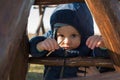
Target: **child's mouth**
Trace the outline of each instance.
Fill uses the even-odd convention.
[[[71,48],[69,47],[64,47],[64,49],[69,50]]]

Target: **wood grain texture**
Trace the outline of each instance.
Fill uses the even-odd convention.
[[[74,58],[66,58],[66,60],[65,65],[68,66],[74,67],[79,66],[97,66],[106,67],[113,68],[113,64],[111,60],[108,59],[96,58],[80,57],[76,57]],[[38,64],[48,65],[53,66],[63,66],[64,64],[64,59],[59,57],[50,57],[38,58],[33,57],[29,58],[29,63]]]
[[[23,39],[23,34],[25,34],[26,30],[26,26],[29,13],[30,8],[32,4],[32,1],[30,0],[1,0],[0,3],[0,46],[1,44],[0,49],[0,58],[1,56],[0,61],[0,80],[8,80],[8,76],[9,76],[14,64],[15,59],[18,64],[24,65],[25,63],[24,61],[20,63],[19,63],[19,59],[21,58],[16,59],[16,55],[17,57],[21,57],[22,60],[24,56],[25,55],[21,52],[23,51],[23,47],[20,47],[20,43],[23,43],[21,42]],[[16,75],[14,76],[18,79],[11,79],[14,80],[20,80],[20,79],[16,77],[23,75],[22,74],[20,75]],[[16,66],[18,66],[17,64]],[[22,78],[21,80],[23,80]]]
[[[88,6],[94,17],[97,24],[104,39],[105,43],[105,44],[110,51],[111,59],[113,60],[114,64],[115,67],[117,71],[120,71],[120,4],[118,0],[85,0],[88,5]]]
[[[120,73],[118,72],[107,72],[109,73],[104,73],[96,75],[84,77],[73,78],[65,79],[59,79],[62,80],[120,80]]]
[[[84,0],[35,0],[35,4],[40,5],[46,5],[57,4],[61,4],[74,2],[84,2]]]

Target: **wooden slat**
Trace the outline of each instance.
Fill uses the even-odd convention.
[[[67,3],[76,2],[84,2],[84,0],[35,0],[35,5],[41,5],[39,4],[44,5],[59,4]]]
[[[12,71],[14,75],[16,72],[17,74],[13,76],[12,80],[26,80],[22,78],[25,76],[24,71],[25,73],[24,69],[25,69],[26,60],[22,51],[24,50],[24,47],[20,47],[20,44],[23,39],[23,34],[25,34],[26,30],[26,26],[28,18],[29,12],[30,9],[32,4],[34,3],[30,1],[32,0],[0,0],[0,58],[1,56],[0,61],[0,80],[8,80],[8,76],[10,75],[11,70],[17,70],[15,69],[19,69],[16,71],[20,71],[20,74],[18,75],[19,72],[13,71]],[[22,67],[18,68],[20,67],[14,67],[14,69],[13,68],[14,63],[15,59],[16,61],[19,65],[16,64],[16,66],[17,66],[21,65]],[[17,57],[22,57],[20,58],[16,58],[18,59],[14,58],[17,56]],[[27,54],[29,53],[27,52],[23,52]],[[23,62],[19,62],[20,61],[21,61]],[[23,58],[23,61],[22,60]],[[15,78],[16,76],[16,79]]]
[[[88,6],[90,9],[90,10],[94,16],[95,19],[97,24],[104,39],[106,47],[110,50],[111,54],[110,53],[111,57],[112,61],[113,59],[114,65],[117,71],[120,71],[120,4],[119,0],[85,0],[88,5]]]
[[[106,67],[113,68],[113,66],[111,60],[107,59],[93,58],[86,58],[76,57],[74,58],[66,58],[66,62],[65,65],[68,66],[74,67],[75,66],[97,66]],[[33,57],[29,58],[29,63],[38,64],[48,65],[53,66],[63,66],[64,64],[64,59],[62,58],[56,57],[52,57],[40,58],[36,58]]]
[[[96,75],[85,77],[72,78],[66,79],[59,79],[62,80],[120,80],[120,73],[118,72],[110,72],[108,73],[104,73]]]

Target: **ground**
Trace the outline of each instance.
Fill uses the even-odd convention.
[[[27,79],[25,80],[42,80],[43,72],[44,68],[43,65],[34,64],[30,64],[28,73],[27,74]]]

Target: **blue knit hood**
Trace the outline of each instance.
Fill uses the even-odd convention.
[[[81,43],[80,47],[82,48],[82,46],[84,46],[82,50],[84,50],[81,52],[83,52],[87,49],[88,49],[85,43],[87,38],[92,35],[94,34],[93,24],[93,20],[89,10],[88,9],[85,3],[76,3],[72,4],[67,4],[65,5],[64,3],[63,7],[61,4],[60,7],[57,8],[52,15],[50,21],[51,27],[53,32],[56,32],[53,30],[57,30],[55,29],[59,28],[59,26],[55,26],[55,24],[60,23],[67,24],[72,26],[77,29],[81,36]],[[53,34],[54,36],[54,33]]]

